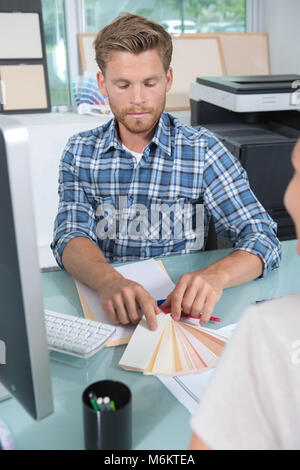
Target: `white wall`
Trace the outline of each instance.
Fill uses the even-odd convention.
[[[64,148],[68,140],[73,134],[93,128],[103,124],[111,118],[104,116],[96,116],[82,115],[67,113],[44,113],[42,114],[21,114],[12,116],[16,119],[28,129],[29,135],[29,147],[31,171],[31,177],[37,233],[37,239],[39,247],[48,246],[52,240],[53,232],[53,224],[57,213],[58,203],[58,180],[59,162]]]
[[[272,74],[300,74],[300,0],[261,0],[259,9],[260,13],[259,24],[259,30],[269,33],[271,71]]]

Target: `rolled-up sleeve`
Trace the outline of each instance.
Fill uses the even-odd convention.
[[[59,200],[58,212],[54,224],[53,242],[51,244],[52,251],[59,266],[63,269],[62,256],[63,251],[66,245],[72,238],[79,237],[85,237],[96,243],[97,243],[96,229],[95,212],[88,199],[79,178],[78,171],[75,164],[73,137],[68,142],[62,156],[59,168],[59,184],[58,188]]]
[[[208,141],[204,174],[204,184],[205,188],[204,197],[207,208],[214,221],[216,232],[234,242],[234,250],[242,250],[259,256],[264,264],[263,277],[270,271],[279,267],[281,259],[281,245],[277,237],[277,225],[259,202],[251,189],[246,171],[239,162],[215,137],[211,136]]]

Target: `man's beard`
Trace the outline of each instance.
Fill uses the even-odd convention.
[[[115,107],[113,102],[110,101],[111,110],[115,117],[117,121],[123,125],[128,131],[134,134],[139,134],[151,131],[155,126],[159,120],[162,113],[165,107],[166,98],[161,104],[161,105],[158,109],[152,108],[136,108],[132,107],[119,110]],[[127,116],[134,113],[148,113],[144,118],[135,118]]]

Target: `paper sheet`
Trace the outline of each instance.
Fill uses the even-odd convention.
[[[161,264],[152,259],[141,261],[120,266],[115,269],[126,278],[130,280],[138,282],[157,300],[166,298],[175,287],[175,285],[170,278],[166,271],[161,268]],[[94,291],[80,282],[76,281],[77,288],[81,302],[85,317],[92,320],[101,321],[105,323],[110,323],[106,314],[101,306],[98,294]],[[135,328],[133,325],[127,326],[122,326],[116,325],[117,330],[112,340],[107,343],[107,346],[115,346],[121,344],[127,344]]]
[[[198,406],[207,386],[213,374],[215,369],[210,369],[200,374],[192,374],[184,376],[165,377],[159,376],[158,378],[168,389],[188,410],[192,414],[195,412]],[[214,331],[229,339],[235,331],[236,324],[233,324]]]

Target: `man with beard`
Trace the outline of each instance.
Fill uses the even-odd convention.
[[[156,315],[159,311],[155,300],[139,283],[125,279],[108,263],[128,261],[172,254],[189,253],[204,248],[210,218],[213,218],[217,232],[233,241],[235,245],[229,256],[203,269],[182,276],[162,307],[170,306],[174,320],[179,320],[182,311],[197,316],[202,312],[201,324],[209,320],[224,289],[255,279],[278,267],[281,254],[280,244],[276,236],[276,225],[252,193],[246,173],[239,163],[213,134],[203,128],[197,129],[183,125],[171,115],[164,112],[166,96],[172,85],[173,72],[170,66],[172,54],[172,39],[163,27],[138,15],[124,14],[100,31],[95,41],[96,60],[100,70],[97,76],[99,89],[108,97],[114,119],[103,126],[74,136],[69,141],[61,159],[59,186],[60,203],[56,220],[52,248],[58,264],[79,280],[98,292],[100,301],[111,322],[118,324],[137,323],[144,311],[150,329],[156,329]]]

